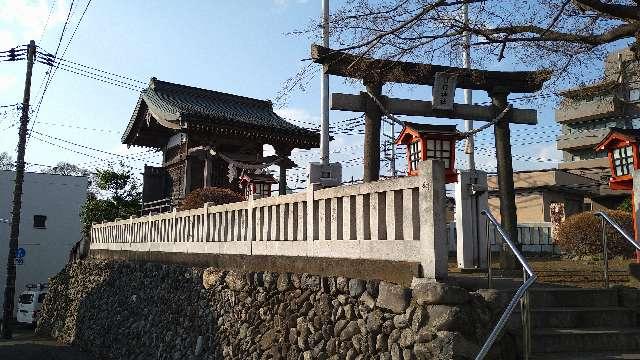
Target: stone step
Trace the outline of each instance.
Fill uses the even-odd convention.
[[[544,307],[599,307],[618,306],[618,292],[614,289],[597,289],[575,288],[532,288],[530,291],[531,304],[533,308]]]
[[[540,307],[532,310],[532,326],[535,328],[596,328],[601,327],[622,328],[633,327],[637,324],[636,319],[636,315],[632,310],[622,307]]]
[[[532,360],[640,360],[640,352],[635,353],[625,352],[577,352],[575,353],[554,353],[534,354],[529,358]]]
[[[534,330],[532,338],[532,348],[535,353],[551,353],[566,352],[619,351],[640,352],[640,328],[605,328],[571,329],[545,328]]]

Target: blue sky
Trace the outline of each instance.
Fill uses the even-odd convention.
[[[159,79],[262,99],[274,99],[284,81],[307,63],[300,60],[309,57],[310,39],[286,36],[286,32],[301,28],[320,15],[320,0],[153,1],[93,0],[65,56],[68,59],[147,82],[152,75]],[[130,117],[138,97],[137,92],[101,83],[59,69],[46,92],[34,130],[55,137],[93,148],[124,155],[141,152],[145,149],[126,149],[120,142],[120,136]],[[40,40],[52,0],[0,0],[0,52],[33,39],[48,52],[54,52],[71,0],[58,0],[43,36]],[[523,156],[560,159],[548,134],[554,131],[553,104],[540,103],[517,105],[538,108],[540,125],[536,128],[513,127],[514,153]],[[104,167],[120,158],[57,141],[53,142],[86,154],[81,155],[31,138],[27,151],[27,162],[50,165],[62,160],[91,168]],[[296,90],[285,107],[277,111],[281,114],[306,123],[319,124],[319,78],[315,77],[304,92]],[[0,63],[0,105],[13,104],[21,101],[26,62]],[[362,136],[337,136],[332,144],[333,160],[342,161],[361,158]],[[7,151],[15,158],[17,127],[7,129],[17,118],[0,118],[0,152]],[[395,85],[393,96],[428,100],[431,96],[429,87],[404,87]],[[77,0],[62,44],[64,48],[88,0]],[[33,80],[32,103],[39,99],[46,66],[36,63]],[[304,180],[306,162],[317,160],[317,151],[310,154],[294,153],[294,159],[302,168],[290,176]],[[331,91],[353,93],[361,91],[359,84],[345,84],[342,79],[332,78]],[[144,163],[154,164],[159,161],[159,155],[145,154],[141,160],[127,160],[129,165],[140,171]],[[345,178],[361,178],[361,163],[357,159],[344,169]],[[553,163],[523,161],[514,159],[514,168],[519,169],[553,166]],[[479,166],[490,169],[496,163],[492,155],[478,155]],[[479,146],[491,149],[491,129],[479,136]],[[358,115],[331,111],[331,122]],[[544,144],[529,144],[535,137],[534,132],[544,133]],[[486,101],[484,94],[474,92],[474,102]],[[403,152],[397,166],[405,166]],[[39,166],[30,166],[29,171],[39,171]],[[339,5],[340,1],[333,0],[332,7]],[[462,93],[459,89],[458,101],[462,101]],[[416,119],[427,123],[431,119]],[[76,129],[81,127],[98,130]]]

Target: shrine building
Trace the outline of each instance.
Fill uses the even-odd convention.
[[[147,88],[142,91],[131,118],[121,140],[123,144],[156,149],[162,152],[162,167],[145,166],[143,178],[143,204],[158,203],[176,205],[191,191],[204,187],[220,187],[232,189],[240,193],[251,194],[259,188],[261,195],[269,195],[271,183],[279,182],[279,194],[286,194],[286,169],[297,166],[288,158],[294,148],[309,149],[319,147],[320,135],[316,132],[291,124],[275,113],[271,102],[225,93],[157,80],[152,78]],[[274,164],[280,168],[278,181],[264,170]],[[263,147],[266,143],[274,147],[276,155],[263,157]]]

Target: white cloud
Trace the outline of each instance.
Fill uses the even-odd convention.
[[[320,127],[320,117],[316,115],[313,115],[306,110],[301,108],[284,108],[280,109],[276,109],[275,111],[278,115],[295,124],[301,126],[309,128],[310,127]]]
[[[0,74],[0,94],[1,94],[9,90],[14,88],[17,84],[17,77],[14,75]]]
[[[309,0],[297,0],[293,1],[289,0],[272,0],[274,5],[277,7],[282,8],[287,7],[290,3],[294,2],[298,4],[304,4],[308,3]]]
[[[67,1],[63,0],[56,1],[55,8],[47,24],[47,19],[49,15],[50,5],[49,0],[0,0],[0,33],[10,33],[13,42],[9,44],[5,44],[0,34],[0,45],[12,47],[16,45],[25,44],[32,39],[38,41],[46,23],[47,25],[47,31],[62,23],[66,18],[68,10],[68,6]]]

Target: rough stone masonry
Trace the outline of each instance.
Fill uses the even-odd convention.
[[[51,335],[65,343],[78,345],[103,359],[402,359],[473,359],[504,306],[505,299],[491,291],[470,292],[455,286],[438,283],[417,282],[409,289],[391,283],[338,277],[325,277],[308,274],[262,272],[245,273],[214,268],[205,269],[161,264],[89,259],[70,264],[50,281],[50,290],[43,307],[36,332]],[[507,333],[493,348],[489,359],[516,359],[514,338]]]

